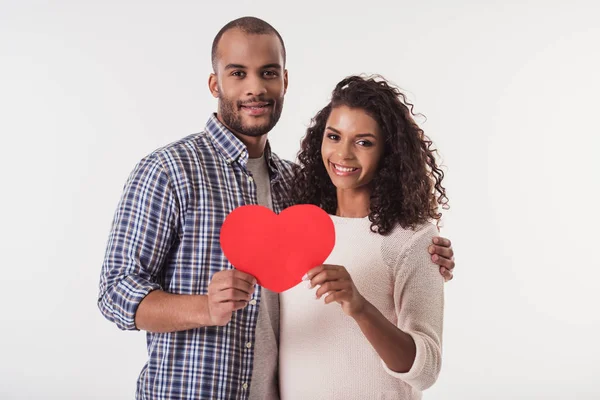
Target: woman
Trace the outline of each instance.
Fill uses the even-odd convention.
[[[437,166],[430,141],[412,118],[412,106],[400,91],[381,78],[352,76],[341,81],[334,89],[331,102],[316,115],[307,131],[299,156],[300,168],[292,192],[295,202],[319,205],[330,214],[336,229],[336,246],[325,264],[308,272],[307,282],[281,294],[280,387],[282,399],[420,399],[422,391],[435,383],[441,367],[441,342],[443,315],[443,280],[428,255],[427,248],[438,231],[431,222],[441,219],[438,207],[447,205],[442,172]]]

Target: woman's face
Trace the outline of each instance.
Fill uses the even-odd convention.
[[[321,150],[323,161],[330,178],[336,188],[344,190],[352,190],[367,187],[374,177],[383,153],[384,146],[382,134],[376,121],[363,110],[344,106],[339,106],[332,109],[325,128]]]

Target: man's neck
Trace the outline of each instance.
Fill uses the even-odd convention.
[[[250,158],[259,158],[263,155],[267,140],[267,135],[262,135],[258,137],[251,137],[243,135],[240,135],[234,132],[235,135],[246,145],[248,152]]]
[[[267,139],[267,134],[262,135],[258,136],[252,136],[244,135],[230,128],[221,118],[219,114],[217,114],[217,119],[235,135],[246,147],[248,151],[249,158],[260,158],[263,154],[266,145]]]

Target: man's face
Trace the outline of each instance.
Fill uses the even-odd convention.
[[[235,133],[254,137],[266,134],[275,126],[279,119],[282,111],[284,97],[287,87],[287,72],[283,66],[282,46],[275,34],[247,34],[237,29],[232,29],[223,34],[218,45],[216,68],[216,74],[210,74],[209,85],[212,94],[219,99],[218,115],[223,123]]]

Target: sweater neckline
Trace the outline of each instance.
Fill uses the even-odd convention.
[[[370,222],[369,220],[369,216],[368,215],[364,217],[343,217],[331,214],[330,215],[330,216],[334,221],[342,223],[363,222],[367,221]]]

